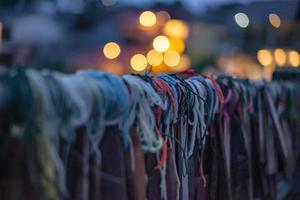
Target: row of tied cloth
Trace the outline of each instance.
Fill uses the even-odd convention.
[[[300,147],[300,84],[296,81],[273,82],[244,80],[227,77],[209,78],[187,71],[178,74],[140,75],[131,74],[120,76],[94,71],[83,71],[70,75],[47,71],[25,70],[11,70],[0,74],[0,199],[86,200],[91,199],[157,200],[220,199],[231,200],[250,199],[283,199],[287,193],[295,188]]]

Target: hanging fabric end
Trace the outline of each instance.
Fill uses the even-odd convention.
[[[156,169],[160,169],[165,165],[167,158],[167,144],[166,140],[162,137],[161,133],[159,131],[159,136],[162,141],[163,145],[162,144],[162,149],[161,158],[158,164],[155,168]]]

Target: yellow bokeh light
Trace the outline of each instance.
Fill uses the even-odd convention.
[[[134,69],[136,71],[142,71],[146,69],[147,67],[147,60],[145,56],[141,54],[135,54],[131,59],[130,63],[133,70]]]
[[[168,50],[164,55],[164,62],[167,66],[172,67],[174,67],[179,64],[180,60],[180,54],[177,52],[173,50]]]
[[[174,50],[180,53],[182,53],[185,49],[185,44],[183,40],[179,38],[174,38],[170,39],[170,49]]]
[[[279,16],[276,14],[273,13],[269,14],[269,20],[272,26],[276,28],[279,28],[281,24],[281,20]]]
[[[165,25],[163,29],[164,34],[165,34],[170,37],[175,38],[177,38],[186,39],[189,33],[189,28],[187,24],[181,20],[169,20]]]
[[[289,64],[293,67],[298,67],[300,64],[300,56],[297,51],[293,50],[290,50],[288,53]]]
[[[275,49],[274,53],[274,57],[277,65],[280,66],[284,66],[282,65],[286,64],[287,58],[285,51],[282,49],[279,48]]]
[[[111,59],[117,58],[119,55],[121,51],[121,50],[118,44],[114,42],[110,42],[106,44],[103,49],[103,52],[106,58]]]
[[[153,47],[156,51],[160,52],[164,52],[167,51],[170,45],[169,39],[165,36],[159,35],[161,36],[157,36],[153,41]]]
[[[190,58],[186,55],[181,55],[180,61],[177,65],[172,68],[173,70],[177,71],[181,71],[185,70],[189,68],[191,64],[191,62]]]
[[[155,50],[152,50],[148,52],[147,55],[147,59],[148,63],[152,66],[156,66],[160,65],[163,61],[163,57],[162,53]]]
[[[259,50],[257,53],[257,59],[261,65],[266,66],[270,66],[272,63],[272,55],[270,51],[265,49],[261,49],[263,50]]]
[[[149,11],[146,11],[142,13],[141,14],[139,18],[139,22],[142,26],[149,27],[154,26],[156,24],[157,18],[156,20],[156,16],[153,12]]]
[[[160,73],[166,73],[170,72],[170,70],[168,66],[167,66],[163,63],[157,66],[153,66],[151,69],[151,72],[155,74]]]

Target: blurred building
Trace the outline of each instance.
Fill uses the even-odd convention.
[[[119,74],[133,72],[143,73],[150,70],[154,72],[164,72],[179,71],[191,67],[206,73],[228,73],[253,78],[270,77],[270,73],[277,67],[292,66],[297,68],[300,64],[300,28],[299,24],[300,12],[300,1],[259,1],[255,0],[239,1],[204,1],[200,4],[193,0],[172,1],[156,1],[100,0],[96,1],[70,0],[60,0],[54,1],[46,0],[38,1],[34,0],[26,1],[0,1],[0,30],[1,44],[0,61],[3,65],[11,67],[15,66],[49,68],[64,71],[72,71],[84,68],[93,68]],[[168,40],[166,50],[154,46],[154,41],[159,35],[166,36]],[[110,42],[116,43],[116,47],[106,48],[106,54],[103,47]],[[141,20],[141,16],[144,11],[152,11],[145,15],[145,24]],[[160,47],[164,40],[157,40]]]

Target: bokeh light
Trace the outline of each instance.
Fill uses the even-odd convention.
[[[171,71],[169,67],[165,65],[167,64],[163,63],[159,64],[161,65],[156,66],[152,66],[151,71],[151,72],[155,74],[162,73],[167,73]]]
[[[105,45],[103,49],[103,54],[104,54],[106,58],[111,59],[117,58],[119,55],[121,51],[120,47],[117,43],[113,42],[110,42],[106,44]]]
[[[286,64],[287,58],[285,51],[283,49],[277,48],[276,50],[275,48],[274,55],[275,61],[278,66],[282,66]]]
[[[145,56],[141,54],[135,54],[131,59],[130,63],[133,70],[138,71],[144,71],[147,67],[147,60]]]
[[[272,63],[272,55],[270,51],[265,49],[261,49],[263,50],[259,50],[257,53],[257,59],[261,65],[266,66],[270,66]]]
[[[100,65],[102,66],[98,68],[104,70],[107,72],[115,74],[123,74],[124,72],[124,68],[121,63],[117,60],[106,60]]]
[[[300,64],[300,56],[298,52],[294,50],[290,50],[288,53],[288,57],[289,63],[292,67],[298,67]]]
[[[248,16],[244,13],[240,13],[242,12],[235,14],[234,18],[237,25],[241,27],[241,28],[245,28],[248,27],[250,21]]]
[[[166,36],[160,35],[161,36],[157,36],[153,41],[153,47],[156,51],[163,52],[167,51],[169,48],[170,44],[169,40]]]
[[[183,40],[179,38],[171,38],[170,41],[170,49],[174,50],[180,53],[182,53],[185,49],[185,44]]]
[[[273,13],[269,14],[269,20],[272,26],[276,28],[279,28],[281,24],[281,20],[279,16],[276,14]]]
[[[175,66],[171,68],[176,71],[181,71],[185,70],[189,68],[191,64],[191,62],[190,58],[186,55],[181,55],[180,60],[178,64]]]
[[[177,38],[186,39],[189,33],[189,28],[187,24],[181,20],[177,20],[173,19],[174,20],[169,20],[165,25],[163,29],[164,34],[168,36],[173,38]]]
[[[139,18],[139,22],[142,26],[149,27],[154,26],[156,24],[157,18],[156,20],[156,16],[153,12],[149,11],[145,11],[142,13],[141,14]]]
[[[156,13],[157,20],[158,24],[163,25],[171,18],[169,13],[165,11],[160,11]]]
[[[164,62],[167,66],[172,67],[173,67],[179,64],[180,60],[180,54],[177,52],[173,50],[167,50],[169,51],[165,52],[164,57]]]
[[[163,55],[162,53],[155,50],[150,50],[147,54],[147,59],[148,63],[152,66],[156,66],[160,65],[163,61]]]

